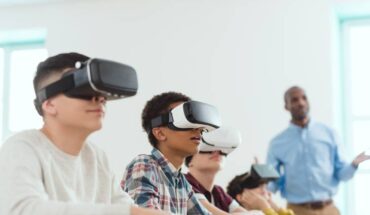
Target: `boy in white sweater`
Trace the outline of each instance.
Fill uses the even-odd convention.
[[[102,127],[102,123],[105,113],[106,98],[102,96],[95,96],[88,98],[79,98],[68,96],[65,91],[42,101],[39,109],[44,121],[43,127],[39,130],[30,130],[19,133],[10,138],[2,145],[0,153],[0,215],[127,215],[164,214],[163,212],[145,209],[137,207],[126,193],[121,190],[118,182],[116,182],[107,161],[105,153],[94,145],[86,141],[88,136]],[[76,53],[66,53],[51,57],[42,62],[38,66],[34,82],[35,93],[37,93],[43,88],[61,79],[63,74],[74,69],[76,62],[86,62],[89,57]]]

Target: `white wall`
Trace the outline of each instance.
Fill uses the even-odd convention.
[[[225,185],[234,175],[248,170],[254,155],[264,162],[269,140],[288,125],[289,115],[283,109],[283,93],[290,85],[297,84],[306,88],[312,107],[312,114],[315,119],[332,124],[331,37],[331,15],[329,2],[320,0],[180,0],[123,0],[106,0],[102,1],[80,1],[30,6],[16,6],[0,8],[0,30],[8,30],[28,28],[44,28],[48,29],[47,46],[51,55],[67,51],[77,51],[96,57],[112,59],[132,65],[138,71],[140,88],[137,97],[110,103],[104,129],[99,133],[93,135],[92,139],[108,152],[115,172],[121,176],[126,164],[137,154],[149,152],[150,146],[140,126],[140,114],[145,102],[155,94],[169,90],[180,91],[195,99],[211,103],[217,106],[222,113],[224,124],[239,128],[243,135],[243,145],[228,158],[228,164],[218,179],[220,185]]]

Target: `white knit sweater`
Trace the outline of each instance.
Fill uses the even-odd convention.
[[[94,145],[90,143],[86,143],[78,156],[72,156],[63,152],[59,149],[39,130],[29,130],[17,134],[10,138],[1,146],[0,155],[0,215],[109,215],[128,215],[133,202],[127,194],[121,190],[119,183],[114,180],[113,174],[109,167],[105,153]]]

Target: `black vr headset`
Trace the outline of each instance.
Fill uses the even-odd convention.
[[[203,127],[206,131],[210,131],[220,127],[221,125],[221,119],[217,108],[211,105],[204,103],[196,101],[188,101],[178,106],[166,113],[152,119],[150,126],[146,130],[147,133],[150,133],[152,128],[163,126],[167,126],[171,129],[176,130],[189,130]]]
[[[241,181],[241,186],[244,188],[251,189],[256,188],[260,185],[266,183],[270,181],[274,181],[280,177],[278,172],[274,169],[272,165],[262,164],[253,164],[250,171]]]
[[[90,100],[94,97],[101,96],[105,97],[108,100],[118,99],[135,95],[137,93],[138,85],[137,75],[134,69],[127,65],[112,61],[94,58],[96,59],[90,59],[85,62],[76,62],[76,69],[70,71],[65,73],[60,80],[50,84],[40,90],[36,94],[36,98],[34,101],[35,106],[39,114],[42,115],[41,106],[44,101],[60,93],[63,93],[69,97]]]

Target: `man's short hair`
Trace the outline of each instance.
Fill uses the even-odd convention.
[[[183,94],[175,92],[166,92],[155,96],[147,102],[142,112],[141,119],[142,117],[142,127],[145,131],[149,128],[151,124],[151,120],[156,117],[169,111],[170,110],[169,108],[171,104],[178,102],[186,102],[191,100],[189,97]],[[148,134],[148,138],[151,145],[156,148],[158,143],[157,139],[156,139],[151,131],[149,131]]]
[[[299,89],[300,90],[304,91],[305,90],[301,87],[296,85],[294,86],[293,86],[286,90],[284,94],[284,101],[286,105],[287,103],[289,98],[292,91],[295,90]]]
[[[246,173],[239,175],[235,176],[229,183],[227,187],[227,192],[233,199],[237,200],[236,196],[242,193],[244,189],[241,185],[242,180],[247,176],[249,172],[246,172]]]
[[[77,61],[78,62],[84,62],[86,61],[90,58],[86,56],[78,53],[72,52],[70,53],[64,53],[53,56],[48,58],[44,61],[39,63],[37,67],[37,69],[33,82],[35,92],[37,93],[37,91],[44,87],[45,87],[45,82],[51,77],[56,75],[60,75],[63,71],[64,70],[68,68],[74,68]]]

